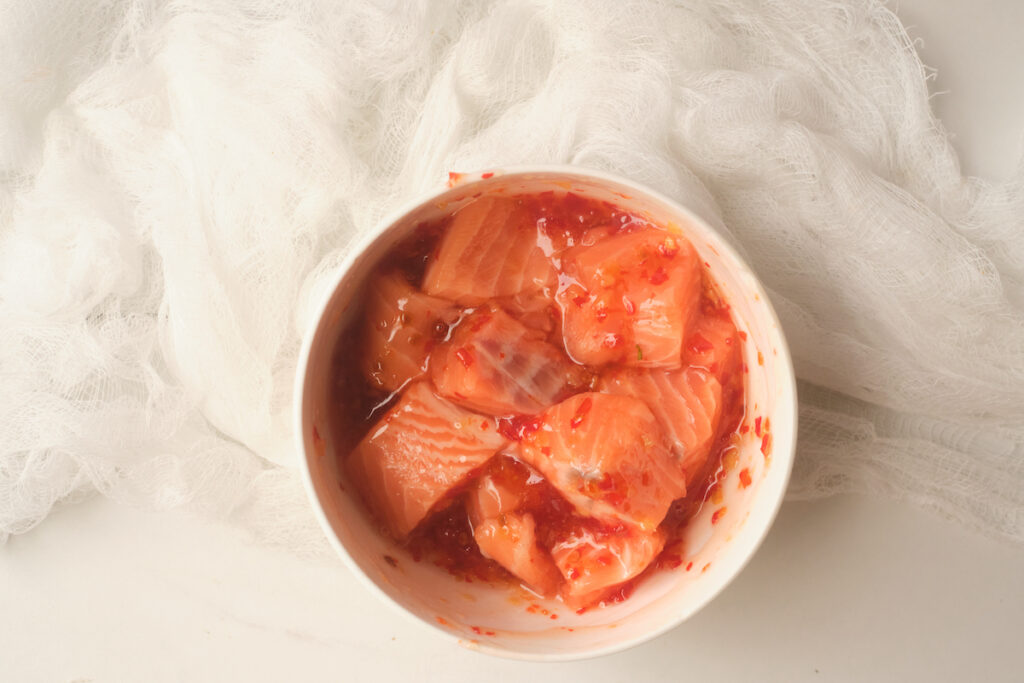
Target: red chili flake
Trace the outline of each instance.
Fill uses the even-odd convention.
[[[748,468],[745,468],[740,471],[739,476],[740,483],[742,488],[746,488],[750,486],[752,482],[752,479]]]
[[[685,569],[686,571],[690,571],[691,570],[693,566],[693,562],[692,561],[688,563]]]
[[[704,265],[708,268],[710,268],[710,265],[708,261],[704,261]]]
[[[744,341],[746,341],[748,337],[747,333],[743,330],[739,330],[738,333],[739,337]]]
[[[702,573],[707,571],[710,567],[711,565],[712,564],[708,563],[704,565],[701,570]]]
[[[717,523],[725,513],[727,508],[723,506],[723,507],[716,510],[712,515],[711,520],[711,524],[717,524]]]
[[[461,361],[464,366],[468,368],[472,365],[474,360],[472,350],[467,347],[461,347],[455,351],[456,357]]]
[[[489,421],[485,419],[481,421],[481,429],[485,431],[489,429],[490,425]]]
[[[575,611],[575,612],[577,615],[581,615],[585,613],[588,610],[585,608],[580,608]]]
[[[551,618],[553,620],[558,619],[558,615],[554,613],[553,612],[550,616],[550,620]]]
[[[550,447],[546,446],[542,446],[540,450],[541,450],[542,454],[546,456],[550,456],[551,455],[551,451]]]
[[[758,364],[761,366],[765,365],[764,364],[764,358],[763,354],[759,351],[757,355],[758,359]]]
[[[746,363],[744,362],[742,365],[742,369],[744,373],[749,373],[749,369]]]
[[[481,636],[483,632],[481,628],[477,626],[471,626],[471,630],[476,634]]]
[[[567,576],[570,580],[574,580],[580,576],[580,571],[575,567],[571,567],[567,573]],[[582,613],[581,611],[577,613]]]
[[[492,177],[493,177],[494,173],[492,172],[487,172],[482,174],[481,173],[481,178],[484,179],[488,179]]]
[[[629,297],[623,296],[622,300],[625,311],[628,315],[634,315],[636,310],[635,305]]]
[[[448,186],[453,187],[462,179],[463,175],[462,173],[452,172],[448,172]]]
[[[611,490],[615,487],[615,483],[611,476],[609,472],[605,472],[602,478],[598,482],[598,488],[605,491]]]
[[[748,433],[750,428],[748,424],[744,423],[740,428],[739,432],[740,434],[744,434]]]
[[[764,423],[764,430],[766,433],[770,431],[770,418],[766,416]]]
[[[691,350],[696,353],[704,353],[713,350],[714,347],[712,343],[699,333],[692,335],[689,341]]]
[[[385,554],[383,558],[388,565],[394,568],[398,566],[397,560],[393,557]]]
[[[572,299],[573,303],[580,307],[581,307],[589,301],[590,297],[589,293],[585,292],[576,296]]]
[[[652,275],[648,278],[651,284],[656,285],[660,285],[667,281],[669,277],[667,273],[663,267],[658,267]]]
[[[758,416],[754,422],[754,429],[755,433],[758,437],[762,436],[762,430],[761,426],[762,422],[762,417]]]
[[[489,636],[494,636],[496,635],[494,631],[487,631],[483,634]]]
[[[439,616],[435,618],[437,622],[438,623],[442,625],[448,625],[448,622],[443,618]]]
[[[771,450],[771,434],[766,433],[763,437],[761,445],[761,451],[766,458],[769,455]]]
[[[580,403],[574,416],[570,421],[570,426],[574,428],[578,427],[582,422],[584,417],[590,410],[592,406],[592,399],[588,396]]]

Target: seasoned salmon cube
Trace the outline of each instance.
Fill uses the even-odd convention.
[[[406,537],[450,490],[462,483],[504,446],[505,440],[497,431],[494,420],[467,411],[435,395],[427,382],[417,382],[408,388],[401,398],[361,441],[346,461],[346,470],[370,507],[398,540]]]
[[[467,305],[475,305],[496,297],[512,296],[521,292],[541,289],[554,283],[554,270],[551,262],[537,243],[538,236],[536,222],[514,197],[483,197],[469,203],[454,214],[452,221],[441,240],[436,254],[427,267],[423,289],[428,294],[442,297]]]
[[[555,564],[566,581],[563,591],[563,597],[570,606],[576,607],[593,605],[598,602],[617,586],[641,574],[660,553],[665,543],[664,533],[659,529],[645,532],[622,525],[612,528],[597,529],[583,528],[573,531],[556,543],[552,548],[551,554]]]
[[[504,479],[488,472],[478,478],[469,493],[467,501],[467,509],[477,545],[484,556],[494,560],[536,592],[546,596],[553,596],[561,582],[561,577],[554,565],[550,555],[537,541],[534,517],[527,512],[517,511],[522,502],[525,493],[522,482]]]
[[[615,362],[632,366],[673,368],[680,367],[683,341],[699,309],[701,274],[698,257],[690,242],[658,229],[647,227],[603,236],[595,235],[592,242],[568,249],[562,257],[557,300],[563,314],[563,335],[567,353],[578,362],[594,366]]]
[[[656,528],[665,516],[672,501],[685,495],[685,480],[671,453],[668,440],[653,413],[641,399],[630,396],[583,392],[561,402],[543,413],[535,430],[523,436],[521,443],[521,457],[542,473],[548,480],[581,514],[616,523],[624,522],[648,531]]]
[[[491,415],[524,414],[537,414],[585,383],[587,374],[583,368],[574,364],[558,349],[545,340],[542,332],[530,330],[496,307],[490,307],[474,313],[462,321],[449,341],[432,352],[431,376],[439,394],[463,406]]]
[[[528,513],[509,512],[483,520],[473,525],[474,538],[482,554],[498,563],[512,574],[520,579],[530,588],[539,594],[550,597],[555,595],[562,581],[561,576],[552,559],[551,555],[538,544],[534,517]]]
[[[447,336],[449,327],[459,319],[461,312],[452,302],[423,294],[410,285],[400,273],[392,272],[377,276],[369,283],[366,295],[364,351],[362,361],[364,375],[373,387],[387,391],[396,391],[409,382],[423,376],[427,369],[430,349]]]
[[[634,369],[618,369],[605,374],[600,385],[602,391],[612,394],[634,396],[643,400],[650,409],[670,441],[672,452],[690,487],[703,471],[721,415],[722,386],[717,379],[702,369],[689,368],[674,371]]]

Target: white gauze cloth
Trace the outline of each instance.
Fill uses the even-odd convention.
[[[801,390],[799,449],[790,498],[857,492],[909,500],[993,535],[1024,541],[1024,170],[1001,184],[963,177],[946,134],[929,109],[926,72],[898,19],[879,2],[810,0],[395,2],[305,2],[301,0],[103,0],[75,3],[35,0],[3,4],[0,24],[0,538],[30,530],[59,503],[97,492],[134,505],[188,509],[243,525],[268,542],[315,553],[323,544],[298,481],[289,419],[294,367],[312,307],[350,243],[400,202],[438,186],[448,171],[527,163],[570,163],[618,172],[692,206],[724,231],[767,284],[793,348]]]

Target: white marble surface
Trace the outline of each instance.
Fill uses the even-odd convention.
[[[100,500],[61,509],[40,527],[0,548],[0,682],[433,680],[620,681],[678,679],[729,681],[872,681],[1024,680],[1019,649],[1024,626],[1024,550],[972,534],[909,506],[848,496],[816,503],[787,503],[764,546],[738,580],[698,616],[660,639],[619,655],[573,664],[544,665],[498,660],[460,649],[393,613],[360,587],[339,561],[308,561],[247,543],[236,531],[175,514],[143,513]],[[923,43],[925,62],[939,69],[934,106],[956,138],[966,172],[999,179],[1020,160],[1024,130],[1024,43],[1016,36],[1024,21],[1024,4],[1013,0],[902,0],[898,11]]]

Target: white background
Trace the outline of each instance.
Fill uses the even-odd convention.
[[[459,681],[594,681],[685,680],[717,681],[965,680],[1024,681],[1021,652],[1024,629],[1024,550],[967,532],[912,506],[847,496],[815,503],[787,503],[762,549],[736,582],[700,614],[662,638],[619,655],[573,664],[533,664],[500,660],[462,650],[391,611],[360,587],[338,560],[310,561],[247,543],[240,533],[176,514],[143,513],[100,500],[61,509],[39,527],[0,548],[0,682],[49,681]],[[939,70],[933,106],[955,138],[965,172],[993,179],[1005,178],[1021,158],[1024,121],[1024,4],[1015,0],[903,0],[897,12],[923,42],[923,61]]]

